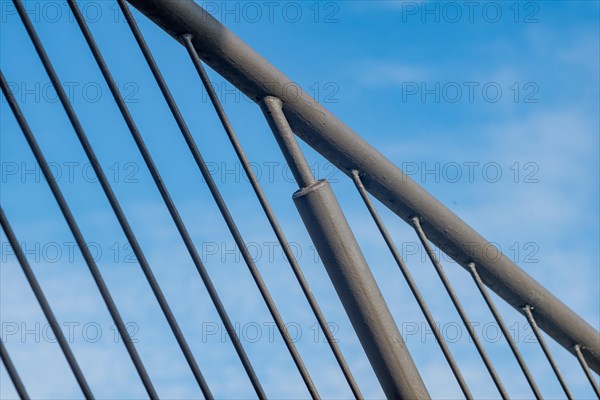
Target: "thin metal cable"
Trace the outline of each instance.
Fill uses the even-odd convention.
[[[574,350],[582,368],[584,371],[596,395],[600,398],[600,389],[597,382],[592,373],[586,360],[585,359],[581,350],[581,346],[578,344],[574,346]]]
[[[36,158],[69,226],[73,234],[104,300],[119,333],[147,392],[151,398],[158,398],[157,394],[133,343],[130,339],[126,327],[88,247],[74,218],[58,186],[55,181],[43,155],[24,117],[13,97],[11,107],[28,142]],[[57,75],[31,22],[20,0],[12,0],[41,61],[81,143],[95,171],[100,180],[106,179],[101,170],[89,143]],[[5,92],[10,92],[7,87]]]
[[[363,397],[357,384],[332,333],[324,316],[295,257],[287,239],[284,234],[256,176],[246,156],[234,130],[202,64],[201,60],[192,44],[191,35],[184,35],[182,38],[194,65],[207,92],[214,108],[241,164],[247,176],[272,229],[276,236],[310,306],[325,336],[350,388],[357,399],[362,399]]]
[[[426,303],[400,253],[397,248],[367,192],[361,179],[358,171],[354,170],[352,173],[352,178],[360,194],[372,217],[385,241],[409,287],[429,325],[463,393],[467,399],[474,399],[454,358],[451,353]]]
[[[469,263],[469,268],[473,278],[479,290],[487,305],[499,326],[511,349],[535,396],[539,400],[543,398],[543,397],[521,354],[504,321],[496,307],[477,271],[476,265],[473,263]]]
[[[20,398],[24,400],[29,400],[30,398],[22,381],[7,351],[5,347],[2,339],[0,337],[0,357],[6,368],[9,376]]]
[[[156,298],[193,374],[205,397],[212,398],[212,394],[202,373],[167,301],[149,265],[128,222],[122,212],[110,188],[108,196],[114,206],[115,211],[135,254]],[[129,128],[135,141],[139,148],[146,147],[134,123],[116,84],[100,51],[77,5],[74,0],[67,0],[69,5],[98,66],[107,83],[115,101]],[[150,160],[151,168],[156,172],[152,160]]]
[[[539,343],[559,382],[568,399],[571,400],[574,398],[573,397],[550,351],[542,335],[536,322],[532,312],[533,308],[528,305],[526,305],[523,309],[526,317]]]
[[[238,355],[256,391],[260,398],[267,398],[243,348],[233,325],[226,311],[193,243],[162,179],[135,124],[112,76],[91,35],[84,34],[90,47],[113,96],[125,121],[161,195],[189,252],[213,303],[230,337]],[[213,398],[207,385],[200,380],[202,376],[199,369],[194,374],[206,398]],[[195,361],[192,355],[184,350],[188,364]],[[172,329],[178,330],[174,317],[170,322]],[[181,334],[180,347],[187,346]],[[86,25],[79,25],[89,30]],[[164,304],[169,305],[165,300]],[[85,23],[84,19],[80,20]]]
[[[123,0],[117,0],[120,7],[142,52],[179,127],[199,169],[238,247],[277,327],[309,392],[313,398],[319,398],[316,388],[286,328],[283,320],[250,254],[210,172],[188,128],[172,95],[169,90],[147,45],[128,7]]]
[[[449,280],[444,271],[442,266],[434,252],[422,228],[418,217],[415,217],[411,219],[415,230],[442,282],[453,304],[458,312],[461,319],[474,343],[477,350],[502,398],[507,400],[509,397],[491,361],[488,356],[473,327]]]
[[[1,71],[0,72],[0,84],[12,111],[34,155],[66,221],[78,245],[93,278],[131,358],[138,373],[150,397],[154,399],[158,398],[139,356],[128,334],[125,326],[108,288],[100,272],[72,213],[57,183],[52,174],[52,172],[28,124],[8,86]]]
[[[75,358],[46,297],[29,263],[3,210],[0,206],[0,223],[5,233],[26,278],[42,310],[73,373],[86,399],[95,399],[88,384]],[[4,79],[3,75],[0,79]],[[3,89],[5,84],[2,84]]]

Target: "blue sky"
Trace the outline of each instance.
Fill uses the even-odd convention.
[[[262,55],[310,93],[597,329],[600,323],[599,230],[599,3],[595,1],[485,2],[472,6],[467,2],[206,2],[200,3]],[[25,4],[132,226],[216,397],[247,398],[254,394],[202,284],[66,4],[30,1]],[[234,322],[270,398],[303,398],[308,395],[244,265],[149,71],[116,5],[110,1],[80,2],[99,45]],[[1,0],[0,63],[78,221],[120,309],[138,341],[137,346],[160,395],[165,398],[193,398],[201,395],[129,248],[10,1]],[[1,202],[58,317],[73,334],[72,347],[98,398],[140,398],[146,395],[121,343],[116,343],[114,328],[74,242],[4,98],[0,102],[2,186]],[[351,395],[258,205],[183,48],[137,13],[139,23],[273,295],[323,398],[346,398]],[[210,70],[225,107],[307,277],[365,396],[382,399],[382,392],[290,198],[296,187],[258,108]],[[433,398],[460,398],[460,392],[407,287],[351,182],[311,149],[303,146],[318,178],[329,178]],[[71,398],[81,395],[2,233],[0,271],[2,336],[33,398]],[[412,230],[378,203],[379,208],[477,398],[498,398],[497,394]],[[447,259],[445,267],[512,397],[524,399],[533,397],[466,271]],[[495,297],[545,396],[561,399],[561,390],[522,316]],[[548,341],[577,399],[594,397],[575,359],[552,340]],[[16,397],[2,366],[0,397]]]

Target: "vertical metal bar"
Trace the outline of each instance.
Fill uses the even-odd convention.
[[[172,114],[209,189],[224,219],[226,224],[234,239],[268,309],[303,380],[311,396],[315,399],[319,398],[319,394],[291,338],[283,320],[255,264],[219,190],[201,154],[161,73],[128,7],[123,0],[117,0],[132,32],[152,72]]]
[[[532,308],[527,304],[523,309],[529,323],[538,341],[559,382],[568,399],[571,400],[574,398],[573,397],[552,355],[540,331],[533,315]]]
[[[474,399],[463,377],[461,372],[452,355],[426,303],[401,255],[393,241],[388,231],[379,215],[362,182],[359,172],[355,170],[352,175],[355,184],[361,196],[398,266],[428,323],[454,375],[463,393],[467,399]]]
[[[492,379],[502,398],[507,400],[509,397],[493,365],[477,335],[449,280],[444,271],[442,266],[434,252],[421,226],[419,217],[413,217],[412,222],[415,230],[442,282],[450,298],[469,334]]]
[[[2,90],[16,119],[35,157],[50,188],[84,258],[87,266],[114,322],[119,334],[147,392],[152,399],[158,399],[157,394],[135,347],[129,336],[125,325],[107,286],[82,234],[80,229],[64,197],[32,132],[13,95],[10,91],[2,73],[0,71]],[[19,2],[18,11],[23,13],[25,19],[32,30],[30,35],[39,41],[24,10]],[[64,96],[64,92],[59,92],[60,86],[55,85],[58,94]]]
[[[596,395],[600,398],[600,389],[585,359],[581,350],[581,345],[575,345],[574,348],[578,360],[579,360],[580,364],[586,375]]]
[[[9,242],[12,248],[24,274],[45,316],[69,365],[86,399],[93,399],[94,397],[88,384],[75,358],[55,316],[32,269],[6,216],[3,209],[0,206],[0,224],[5,232]],[[4,77],[0,76],[3,82]],[[4,81],[2,85],[4,91]]]
[[[503,319],[490,296],[477,271],[475,263],[470,263],[469,266],[472,276],[479,290],[487,305],[499,326],[511,349],[535,396],[539,400],[543,398],[541,393],[522,356]]]
[[[293,199],[305,225],[330,277],[387,398],[424,399],[430,398],[423,382],[356,240],[330,187],[326,180],[315,181],[282,111],[282,103],[278,98],[266,97],[260,103],[264,114],[280,145],[295,176],[299,177],[301,189],[294,194]]]
[[[275,234],[310,306],[341,369],[354,395],[358,400],[363,398],[359,388],[351,372],[320,308],[307,282],[286,238],[254,173],[223,107],[212,85],[193,44],[191,35],[183,35],[184,44],[207,92],[215,110],[243,168]]]
[[[19,396],[23,400],[29,400],[30,398],[22,381],[7,351],[3,341],[0,337],[0,357],[6,368],[9,376]]]

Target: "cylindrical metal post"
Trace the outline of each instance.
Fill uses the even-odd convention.
[[[367,263],[328,182],[323,179],[296,192],[293,197],[296,206],[339,296],[370,362],[387,397],[391,399],[425,399],[429,396],[413,361]]]
[[[266,97],[260,103],[265,116],[289,165],[301,189],[293,195],[294,202],[322,261],[380,383],[387,397],[391,399],[428,399],[429,395],[368,265],[349,225],[327,180],[316,181],[283,113],[281,100],[273,97]]]

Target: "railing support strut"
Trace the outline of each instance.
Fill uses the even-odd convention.
[[[281,149],[297,181],[300,188],[293,196],[294,202],[346,311],[378,379],[387,397],[391,399],[426,399],[430,397],[377,284],[331,188],[326,180],[316,181],[283,113],[281,100],[273,97],[266,97],[260,104]]]

